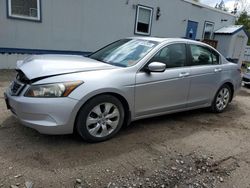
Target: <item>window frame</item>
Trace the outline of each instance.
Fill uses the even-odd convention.
[[[134,30],[134,34],[148,36],[152,35],[151,34],[152,25],[153,17],[154,8],[152,7],[150,7],[138,4],[136,8],[135,24]],[[139,12],[140,8],[148,10],[152,11],[151,12],[149,25],[149,29],[148,33],[140,32],[138,30],[138,24]]]
[[[211,48],[209,48],[211,52],[212,56],[213,54],[214,56],[218,55],[219,57],[218,61],[219,60],[220,61],[216,64],[211,64],[214,65],[220,65],[221,63],[221,55],[217,52]],[[215,62],[213,60],[213,56],[212,57],[212,61]]]
[[[145,72],[145,69],[146,71],[148,65],[153,62],[150,62],[152,58],[154,58],[155,55],[163,49],[171,45],[178,44],[183,44],[185,47],[186,55],[186,59],[183,66],[178,67],[174,67],[166,68],[166,70],[164,72],[167,70],[172,69],[176,69],[183,68],[189,66],[189,56],[190,58],[189,51],[189,47],[187,43],[183,42],[172,42],[174,43],[169,43],[165,45],[164,45],[161,47],[156,51],[149,57],[147,58],[146,63],[141,67],[143,68],[140,68],[138,72]]]
[[[216,51],[210,47],[205,45],[199,44],[197,44],[189,43],[187,47],[188,52],[186,53],[188,53],[187,62],[187,66],[191,67],[204,66],[214,66],[223,64],[221,62],[221,55]],[[219,60],[218,64],[199,64],[197,65],[191,64],[192,60],[192,58],[191,45],[194,45],[199,47],[206,48],[211,54],[212,63],[213,63],[213,59],[212,54],[214,53],[218,55],[219,56]]]
[[[205,21],[204,24],[202,36],[203,39],[208,39],[203,37],[205,37],[205,33],[206,25],[209,24],[213,25],[213,30],[211,34],[210,35],[209,41],[210,40],[212,40],[214,35],[214,29],[215,23],[210,21]]]
[[[42,20],[42,13],[41,8],[42,10],[41,1],[42,0],[36,0],[37,2],[37,17],[33,17],[21,15],[12,14],[12,10],[11,3],[12,0],[6,0],[7,10],[7,18],[13,19],[26,20],[26,21],[41,22]]]

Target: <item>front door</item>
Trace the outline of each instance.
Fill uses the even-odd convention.
[[[172,111],[180,109],[184,109],[186,106],[187,100],[190,81],[189,74],[189,68],[185,67],[186,61],[186,44],[173,44],[165,47],[160,50],[148,63],[155,62],[160,62],[166,64],[166,70],[160,73],[154,72],[146,73],[148,72],[142,71],[138,72],[136,76],[135,101],[135,116],[140,117]]]
[[[198,26],[198,22],[190,21],[189,19],[187,26],[186,34],[186,38],[194,40],[196,39],[197,30]]]

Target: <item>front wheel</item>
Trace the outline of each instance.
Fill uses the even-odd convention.
[[[77,131],[82,138],[87,141],[92,142],[97,142],[104,141],[113,137],[121,128],[124,121],[124,109],[122,103],[116,98],[110,95],[101,95],[94,98],[89,101],[83,106],[79,112],[77,119],[76,124]]]
[[[218,113],[223,112],[227,107],[229,103],[232,96],[232,92],[230,87],[228,85],[224,85],[217,91],[219,92],[217,92],[211,107],[212,111]]]

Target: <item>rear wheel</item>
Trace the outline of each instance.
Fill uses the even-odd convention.
[[[217,91],[219,92],[217,92],[211,107],[212,111],[215,112],[219,113],[224,111],[227,107],[229,103],[232,96],[232,92],[230,87],[228,85],[224,85]]]
[[[82,138],[87,141],[92,142],[97,142],[104,141],[113,137],[121,128],[124,121],[124,111],[122,103],[116,98],[110,95],[101,95],[94,98],[89,101],[83,106],[79,112],[77,119],[76,124],[77,131]]]

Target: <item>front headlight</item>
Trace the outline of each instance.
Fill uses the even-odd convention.
[[[80,81],[75,81],[73,82],[57,83],[51,84],[39,85],[35,85],[31,86],[25,94],[24,96],[29,97],[36,97],[49,98],[62,97],[66,97],[75,89],[84,82]]]

